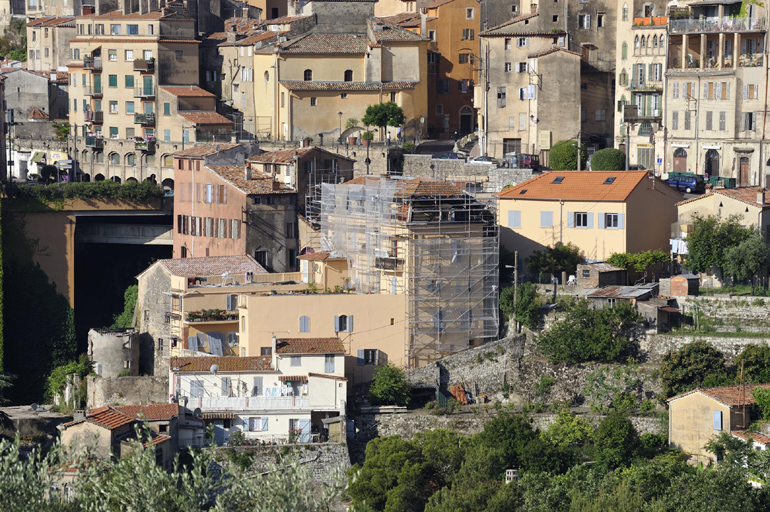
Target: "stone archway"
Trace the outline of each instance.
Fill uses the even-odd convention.
[[[673,172],[687,172],[687,153],[684,148],[676,148],[673,155]]]
[[[716,149],[709,149],[706,154],[705,159],[705,163],[704,170],[705,174],[709,177],[715,176],[715,177],[720,175],[720,155]]]

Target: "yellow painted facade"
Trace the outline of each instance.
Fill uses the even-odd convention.
[[[675,400],[669,403],[669,442],[670,446],[680,449],[692,456],[695,462],[708,463],[715,460],[715,456],[704,448],[707,442],[722,432],[730,432],[733,427],[740,422],[740,418],[728,407],[699,392],[689,395]],[[714,418],[715,413],[721,414],[722,430],[714,430],[715,423]]]

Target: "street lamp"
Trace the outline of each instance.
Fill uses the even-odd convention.
[[[339,120],[339,137],[338,139],[340,144],[342,144],[342,120],[343,112],[339,111],[341,112],[338,112]]]

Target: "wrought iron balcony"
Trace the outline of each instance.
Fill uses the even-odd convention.
[[[134,119],[134,124],[147,125],[155,125],[155,113],[136,113]]]
[[[134,88],[134,98],[148,98],[156,96],[156,90],[154,86],[148,86],[142,85]]]
[[[83,58],[83,67],[88,70],[100,72],[102,71],[102,57],[91,57],[87,56]]]

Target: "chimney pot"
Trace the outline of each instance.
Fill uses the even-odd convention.
[[[765,198],[766,192],[765,188],[763,188],[758,191],[757,196],[757,203],[761,205],[765,205]]]

